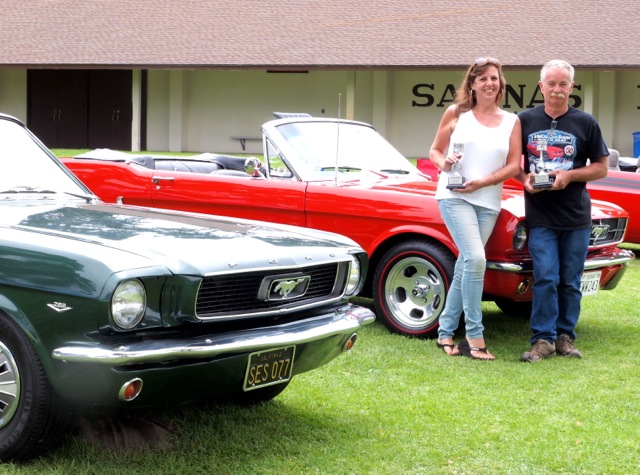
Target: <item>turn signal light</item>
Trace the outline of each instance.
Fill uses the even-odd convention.
[[[130,381],[129,381],[122,386],[119,392],[119,399],[126,402],[131,401],[137,397],[140,393],[143,386],[143,382],[140,378],[136,378]]]
[[[516,290],[518,294],[522,295],[528,292],[528,291],[531,287],[531,281],[527,279],[524,279],[518,286]]]
[[[343,348],[343,351],[347,351],[351,350],[353,346],[354,346],[357,339],[357,334],[353,333],[346,342]]]

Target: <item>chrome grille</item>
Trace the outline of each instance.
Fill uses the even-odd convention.
[[[606,218],[604,219],[595,219],[592,221],[589,245],[591,247],[597,247],[614,243],[618,243],[622,242],[627,223],[627,218]]]
[[[294,308],[341,296],[345,285],[346,273],[344,269],[348,267],[348,263],[333,263],[329,264],[292,269],[279,269],[275,271],[266,270],[259,272],[219,275],[204,278],[199,289],[196,305],[196,314],[198,318],[213,318],[227,316],[239,316],[276,311],[282,308]],[[264,301],[258,298],[258,294],[262,281],[266,278],[275,276],[291,274],[292,270],[310,276],[309,287],[304,295],[283,301]]]

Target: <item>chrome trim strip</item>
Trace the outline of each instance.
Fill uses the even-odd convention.
[[[137,364],[196,358],[208,358],[228,353],[250,352],[277,347],[302,344],[341,334],[350,335],[364,325],[372,323],[375,319],[375,314],[369,309],[349,304],[340,308],[334,312],[317,317],[272,327],[266,327],[229,333],[205,335],[194,338],[138,341],[130,345],[110,346],[85,346],[77,345],[62,347],[53,350],[52,359],[69,362],[115,365]]]
[[[631,261],[635,259],[635,254],[629,250],[625,250],[619,249],[619,254],[614,257],[608,257],[591,259],[586,261],[584,269],[586,270],[590,270],[602,267],[605,267],[617,265],[627,265]]]
[[[584,270],[591,270],[603,267],[622,265],[626,265],[631,261],[635,259],[635,254],[628,250],[618,249],[618,253],[614,256],[598,257],[587,259],[585,262]],[[487,262],[486,267],[487,270],[492,270],[516,273],[528,273],[533,272],[532,263],[505,263],[495,262]]]
[[[199,321],[206,322],[222,320],[230,320],[234,318],[241,319],[252,318],[264,316],[272,316],[280,314],[286,314],[303,310],[308,310],[328,304],[335,303],[343,300],[344,291],[342,294],[330,299],[315,301],[301,301],[300,305],[292,304],[292,307],[277,308],[273,308],[261,310],[240,311],[231,311],[223,313],[216,313],[211,316],[203,316],[196,314],[195,316]]]
[[[487,261],[486,266],[486,270],[492,270],[503,271],[513,273],[527,272],[531,272],[532,268],[531,264],[526,265],[521,263],[520,264],[510,263],[504,263]],[[527,268],[525,271],[525,267]]]

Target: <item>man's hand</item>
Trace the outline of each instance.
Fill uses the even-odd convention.
[[[524,187],[526,191],[533,194],[533,193],[537,193],[544,190],[540,189],[533,188],[534,179],[536,175],[535,173],[529,173],[524,181]]]
[[[571,181],[569,174],[566,170],[556,170],[548,175],[556,177],[551,190],[560,190],[566,188]]]

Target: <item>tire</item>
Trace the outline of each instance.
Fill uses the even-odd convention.
[[[375,271],[373,286],[373,297],[378,316],[390,331],[407,336],[428,337],[434,336],[438,326],[438,318],[444,308],[447,293],[452,281],[455,259],[452,253],[442,246],[423,239],[413,239],[396,245],[385,253]]]
[[[506,315],[516,317],[520,317],[528,319],[530,318],[532,309],[532,301],[523,302],[519,302],[506,299],[496,299],[495,302],[499,309]]]
[[[57,444],[68,427],[69,411],[52,389],[41,363],[27,338],[19,327],[7,317],[0,314],[0,403],[3,408],[0,418],[0,461],[26,461],[44,453]]]

